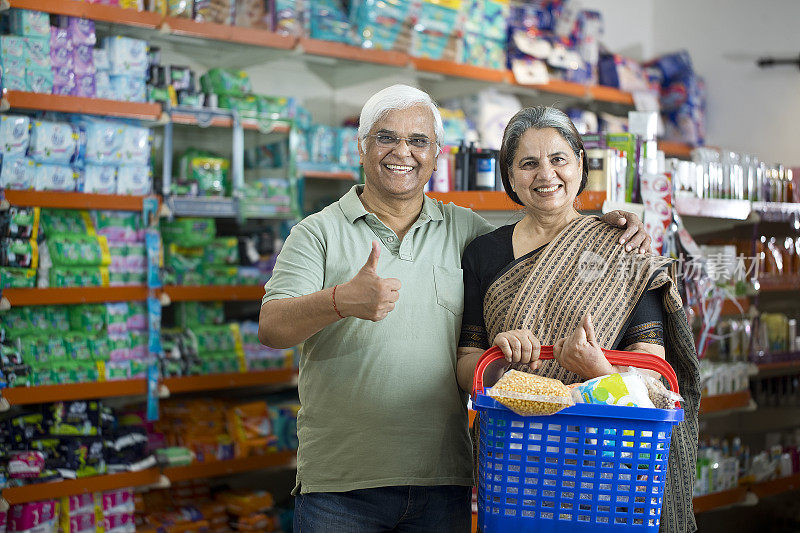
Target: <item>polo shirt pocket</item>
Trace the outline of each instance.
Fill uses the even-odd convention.
[[[443,266],[433,265],[433,269],[435,288],[437,303],[455,315],[461,315],[463,312],[464,292],[463,281],[463,270],[459,268],[441,267]]]

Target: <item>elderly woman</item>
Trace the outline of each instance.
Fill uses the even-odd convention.
[[[597,217],[581,215],[574,207],[575,200],[587,183],[587,169],[582,140],[567,115],[550,107],[534,107],[517,112],[505,130],[499,161],[503,183],[509,198],[526,209],[524,218],[516,224],[505,226],[474,240],[465,250],[462,261],[465,290],[464,312],[458,351],[457,371],[460,387],[469,392],[479,355],[493,344],[501,348],[508,362],[519,368],[570,384],[617,371],[602,354],[601,347],[651,353],[665,358],[675,369],[684,401],[685,421],[673,430],[661,524],[661,531],[687,532],[696,530],[692,504],[697,442],[697,417],[700,397],[698,363],[693,340],[675,283],[673,266],[669,259],[641,254],[627,255],[619,242],[620,231],[600,221]],[[555,360],[538,361],[540,345],[554,345]]]

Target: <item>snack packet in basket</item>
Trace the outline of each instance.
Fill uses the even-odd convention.
[[[525,416],[547,415],[555,413],[575,403],[570,391],[561,381],[514,370],[510,370],[491,388],[487,391],[487,395],[504,405],[516,413]]]
[[[645,383],[649,397],[656,408],[665,409],[676,409],[675,402],[683,402],[684,400],[680,394],[670,390],[664,385],[662,381],[650,375],[641,373],[638,369],[631,367],[630,371],[639,374]]]
[[[629,371],[622,373],[616,373],[597,377],[577,385],[572,389],[576,402],[582,403],[642,407],[651,408],[655,407],[649,396],[644,374],[637,371]]]

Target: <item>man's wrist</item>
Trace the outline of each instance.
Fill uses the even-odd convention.
[[[345,317],[342,313],[339,306],[337,304],[336,300],[336,296],[337,288],[341,286],[336,284],[333,288],[332,293],[332,300],[333,308],[339,319],[344,319]]]

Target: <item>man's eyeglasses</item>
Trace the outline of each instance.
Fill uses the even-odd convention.
[[[437,144],[436,142],[424,137],[401,137],[389,134],[371,134],[366,136],[375,139],[377,145],[383,147],[396,147],[401,140],[406,142],[409,147],[415,149],[423,150]]]

